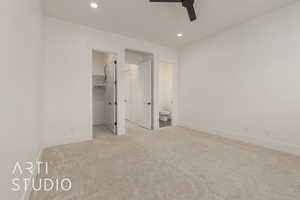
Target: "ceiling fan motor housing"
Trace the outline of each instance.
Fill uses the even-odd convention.
[[[194,2],[194,0],[183,0],[182,3],[183,8],[184,7],[188,7],[193,6]]]
[[[176,3],[182,3],[182,6],[186,8],[190,19],[190,21],[195,21],[197,18],[196,13],[194,8],[194,4],[195,0],[150,0],[150,2],[158,2],[171,3],[175,2],[174,3],[178,2]]]

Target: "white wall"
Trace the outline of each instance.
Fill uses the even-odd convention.
[[[129,38],[115,34],[95,30],[87,27],[66,22],[46,17],[45,32],[46,41],[45,56],[44,85],[44,123],[43,128],[45,145],[48,146],[81,141],[92,138],[91,123],[92,125],[91,106],[91,92],[90,87],[91,75],[91,49],[118,54],[118,101],[118,128],[119,134],[125,134],[125,105],[124,101],[125,85],[125,48],[146,52],[153,53],[154,57],[155,88],[158,88],[158,64],[161,60],[165,60],[176,63],[178,58],[176,50],[171,49],[150,43]],[[154,95],[155,103],[154,108],[155,116],[158,116],[158,91]],[[158,117],[154,125],[158,129]]]
[[[1,1],[0,11],[1,15],[0,22],[1,26],[0,37],[0,92],[1,90],[0,119],[1,123],[0,128],[0,156],[1,160],[0,171],[0,189],[1,199],[14,200],[21,199],[24,194],[24,190],[19,192],[14,192],[11,190],[12,184],[11,185],[12,178],[19,178],[12,175],[12,171],[16,161],[22,162],[27,161],[35,161],[41,149],[41,133],[40,129],[41,119],[41,92],[40,88],[41,84],[41,54],[42,20],[40,4],[40,0],[29,0],[23,1],[15,0]]]
[[[170,64],[162,63],[160,64],[159,73],[159,111],[167,110],[170,112],[172,112],[173,102],[173,76],[172,65]]]
[[[299,122],[300,116],[300,55],[300,2],[273,12],[232,29],[186,47],[181,50],[180,83],[180,121],[181,125],[195,129],[229,137],[291,153],[300,154],[300,126]]]

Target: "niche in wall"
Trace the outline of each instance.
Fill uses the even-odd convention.
[[[114,133],[115,133],[115,121],[116,123],[115,114],[115,83],[114,85],[115,79],[115,71],[114,56],[113,54],[96,51],[92,50],[92,88],[93,102],[92,106],[93,106],[92,110],[93,116],[93,131],[95,137],[95,131],[107,129]],[[97,129],[94,127],[98,127]]]

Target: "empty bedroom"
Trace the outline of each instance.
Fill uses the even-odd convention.
[[[0,117],[1,197],[6,200],[217,200],[300,200],[300,0],[141,0],[10,0],[1,2],[0,72],[1,102]]]

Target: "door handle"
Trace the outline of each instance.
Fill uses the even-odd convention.
[[[112,105],[112,103],[110,102],[107,104]]]
[[[146,104],[150,105],[153,103],[149,102]]]

